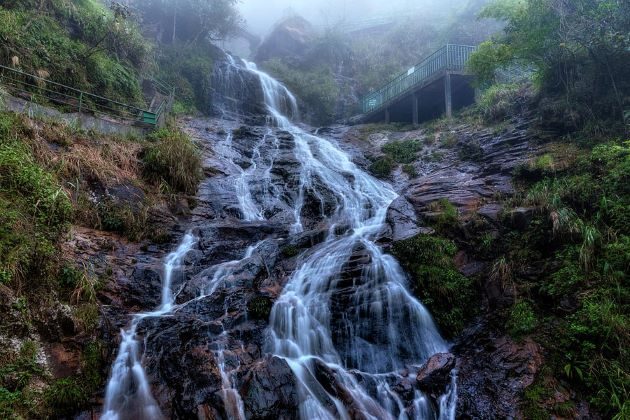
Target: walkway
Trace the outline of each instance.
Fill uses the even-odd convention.
[[[411,122],[417,124],[420,118],[424,116],[429,118],[435,116],[439,107],[441,113],[451,116],[453,110],[468,105],[474,101],[474,90],[470,84],[471,78],[466,73],[466,64],[472,53],[477,50],[475,46],[447,44],[418,64],[392,80],[381,88],[362,99],[361,107],[367,121],[373,121],[384,120],[388,122],[395,120]]]

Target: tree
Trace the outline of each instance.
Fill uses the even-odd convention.
[[[202,41],[222,39],[237,31],[242,22],[241,18],[235,6],[238,0],[136,0],[135,5],[143,19],[145,24],[156,26],[158,41],[167,44],[173,44],[177,42],[192,43]]]
[[[471,68],[484,81],[492,78],[494,70],[514,64],[522,64],[534,67],[541,89],[548,94],[559,94],[565,97],[567,104],[583,104],[590,116],[608,116],[621,121],[624,117],[624,107],[628,105],[630,89],[630,73],[626,69],[630,60],[630,5],[626,0],[496,0],[482,12],[481,17],[506,21],[507,25],[503,34],[489,43],[483,44],[478,53],[471,61]]]

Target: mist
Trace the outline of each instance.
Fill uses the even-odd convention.
[[[331,26],[341,21],[350,22],[357,20],[413,10],[424,10],[428,13],[437,12],[445,12],[466,4],[469,0],[390,0],[386,1],[380,0],[241,0],[239,7],[241,13],[246,22],[246,26],[251,32],[261,35],[266,34],[275,23],[284,17],[294,14],[299,14],[317,26]]]

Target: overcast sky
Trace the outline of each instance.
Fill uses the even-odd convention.
[[[300,14],[313,23],[322,25],[335,23],[342,19],[351,20],[357,18],[366,18],[380,14],[400,11],[407,8],[422,7],[436,0],[241,0],[240,7],[241,12],[251,30],[259,34],[265,34],[273,24],[283,17],[292,13]],[[442,0],[440,4],[447,4],[451,2],[461,0]]]

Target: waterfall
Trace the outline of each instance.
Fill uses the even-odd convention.
[[[130,327],[126,330],[121,331],[121,341],[116,358],[112,367],[110,377],[106,389],[105,401],[102,418],[104,420],[115,420],[132,418],[147,419],[160,419],[164,417],[151,393],[151,389],[141,362],[142,361],[141,344],[137,338],[136,330],[141,320],[148,317],[162,316],[171,311],[174,300],[172,289],[173,274],[179,269],[183,258],[192,248],[195,243],[196,239],[191,233],[187,233],[176,250],[167,256],[164,265],[161,299],[161,304],[155,311],[142,313],[134,315]]]
[[[330,229],[326,241],[304,257],[273,307],[270,320],[271,342],[268,349],[274,354],[286,359],[299,381],[301,397],[300,414],[303,419],[328,418],[351,418],[350,410],[358,410],[368,418],[429,418],[433,416],[424,396],[418,392],[411,410],[406,410],[399,397],[390,389],[389,380],[410,365],[420,365],[435,353],[447,351],[447,345],[440,336],[429,313],[407,290],[405,275],[396,260],[383,252],[376,243],[384,224],[388,207],[397,196],[390,186],[370,176],[356,166],[343,151],[327,139],[307,133],[291,121],[298,114],[295,98],[284,86],[256,68],[253,63],[244,63],[245,68],[259,77],[268,112],[277,127],[290,133],[295,140],[295,154],[301,165],[299,189],[295,206],[293,233],[304,231],[301,219],[306,194],[317,191],[316,182],[325,186],[334,195],[335,207],[329,219]],[[333,302],[339,298],[344,267],[355,252],[362,252],[370,263],[363,270],[360,281],[345,300],[346,307],[341,320],[331,318]],[[453,418],[457,392],[453,385],[449,393],[440,400],[440,418]],[[329,384],[319,382],[322,369],[331,372],[343,389],[332,391]],[[335,227],[345,227],[340,234]],[[377,391],[371,393],[364,384]],[[332,331],[333,320],[338,330]]]
[[[402,396],[399,383],[412,383],[418,367],[434,354],[448,350],[429,313],[408,291],[406,275],[393,257],[383,252],[378,243],[384,229],[387,211],[398,195],[388,184],[374,178],[357,167],[334,142],[308,132],[293,121],[299,116],[296,99],[287,88],[252,64],[230,58],[215,74],[223,98],[215,102],[225,104],[224,122],[233,117],[252,79],[257,79],[267,116],[266,134],[238,145],[231,125],[226,122],[226,136],[215,145],[231,175],[229,192],[244,224],[250,227],[265,224],[274,207],[285,206],[289,231],[296,235],[311,229],[307,210],[310,202],[317,199],[321,204],[319,218],[326,221],[325,240],[298,255],[297,264],[271,310],[265,351],[285,360],[297,380],[300,417],[304,419],[454,419],[457,396],[455,371],[450,386],[435,407],[426,394],[410,388]],[[161,305],[154,311],[134,315],[128,328],[121,332],[121,341],[106,390],[103,420],[164,418],[151,392],[149,381],[142,365],[143,345],[136,333],[143,318],[173,316],[188,305],[203,302],[221,289],[229,289],[239,269],[257,254],[265,239],[243,250],[242,258],[223,262],[207,269],[195,298],[176,305],[173,290],[173,276],[180,271],[184,257],[197,243],[197,238],[189,232],[174,252],[165,258]],[[228,419],[245,419],[245,403],[238,391],[242,375],[236,349],[244,347],[241,339],[225,329],[221,333],[208,339],[221,377],[221,399]],[[281,141],[285,142],[296,161],[297,174],[284,191],[271,180]],[[243,148],[245,143],[248,152],[237,162],[236,146]],[[224,318],[230,318],[226,305]]]

